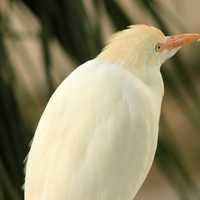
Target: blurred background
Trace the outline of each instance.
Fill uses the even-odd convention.
[[[0,0],[0,200],[23,200],[24,160],[30,147],[30,142],[39,119],[50,96],[61,81],[78,65],[94,57],[99,53],[111,34],[132,24],[141,23],[158,26],[165,34],[185,32],[200,32],[200,1],[194,0],[87,0]],[[200,44],[194,44],[185,48],[163,66],[162,71],[165,87],[165,95],[160,126],[159,143],[153,168],[138,195],[136,200],[196,200],[200,199],[200,75]]]

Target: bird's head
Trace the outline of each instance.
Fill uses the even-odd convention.
[[[99,55],[98,58],[102,60],[112,63],[116,64],[120,64],[124,66],[131,71],[139,76],[144,76],[145,72],[154,69],[160,69],[160,67],[165,61],[171,57],[182,47],[187,44],[189,44],[200,39],[200,34],[194,33],[190,33],[182,34],[171,36],[166,36],[158,29],[154,27],[145,25],[133,25],[127,29],[122,31],[115,34],[114,35],[109,43],[105,48]]]

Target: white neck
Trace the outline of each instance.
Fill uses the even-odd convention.
[[[124,55],[127,57],[123,57],[124,54],[118,55],[114,55],[106,54],[103,52],[96,58],[99,60],[110,63],[114,64],[118,64],[122,65],[125,69],[131,73],[146,84],[152,92],[162,97],[164,93],[164,89],[162,77],[160,71],[160,67],[158,62],[156,67],[151,65],[153,63],[147,63],[146,60],[134,57],[136,58],[131,60],[129,55]],[[140,60],[140,62],[137,61]]]

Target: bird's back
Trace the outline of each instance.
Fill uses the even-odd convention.
[[[53,200],[57,199],[62,200],[131,200],[141,185],[152,163],[156,147],[157,141],[158,124],[159,112],[155,112],[153,98],[150,90],[142,82],[119,66],[100,63],[94,59],[84,64],[74,71],[58,88],[51,98],[42,116],[36,131],[28,158],[26,169],[25,192],[25,200]]]

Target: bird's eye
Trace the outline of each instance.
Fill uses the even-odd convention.
[[[156,52],[160,52],[161,50],[161,44],[159,43],[155,45],[155,50]]]

